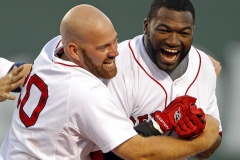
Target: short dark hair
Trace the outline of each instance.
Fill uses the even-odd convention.
[[[147,20],[150,22],[156,15],[158,10],[162,7],[166,7],[168,9],[176,11],[188,11],[192,14],[193,20],[193,25],[195,22],[195,10],[193,5],[190,0],[153,0],[151,4],[150,9],[147,16]]]

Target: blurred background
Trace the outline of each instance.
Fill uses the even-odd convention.
[[[104,0],[100,1],[92,0],[51,1],[32,1],[23,0],[19,1],[0,1],[0,20],[1,24],[0,29],[1,40],[0,43],[1,51],[0,56],[8,59],[12,61],[20,61],[32,63],[41,50],[45,43],[55,36],[59,35],[59,25],[62,18],[69,9],[76,5],[84,3],[91,4],[103,11],[112,21],[118,34],[119,42],[143,33],[143,19],[146,17],[151,1],[130,0]],[[194,37],[194,45],[207,53],[219,61],[220,61],[223,68],[217,83],[217,92],[219,108],[223,127],[223,137],[222,144],[209,160],[240,160],[240,127],[239,122],[240,108],[238,99],[240,99],[240,84],[238,83],[240,78],[239,66],[240,54],[240,12],[239,8],[240,4],[240,0],[214,0],[208,1],[192,0],[196,11],[196,19]],[[6,101],[0,104],[0,145],[9,128],[11,121],[13,111],[16,106],[17,101]]]

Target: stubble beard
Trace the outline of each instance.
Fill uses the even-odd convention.
[[[84,61],[85,65],[89,68],[91,73],[97,77],[106,79],[110,79],[116,76],[117,72],[117,68],[115,66],[115,69],[111,70],[107,70],[103,68],[105,67],[101,66],[97,66],[97,65],[93,63],[92,59],[87,56],[89,55],[87,55],[85,50],[82,50]]]
[[[167,70],[159,66],[157,58],[158,51],[154,49],[154,48],[151,41],[150,40],[149,35],[147,38],[147,46],[146,46],[149,52],[149,54],[153,57],[151,58],[155,65],[160,69],[164,71],[168,71]],[[181,54],[180,57],[181,55],[179,63],[177,65],[181,63],[181,62],[188,54],[191,48],[191,46],[186,52]],[[174,68],[170,70],[173,70],[177,67]]]
[[[149,36],[148,34],[147,41],[147,46],[146,46],[149,53],[149,55],[153,58],[151,58],[154,63],[157,67],[161,69],[159,65],[158,66],[157,57],[157,52],[158,54],[157,50],[154,49],[152,43],[149,38]]]

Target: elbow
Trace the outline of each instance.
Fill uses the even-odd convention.
[[[197,159],[206,159],[212,156],[216,149],[220,146],[221,142],[221,136],[220,133],[217,139],[213,145],[207,150],[203,152],[199,153],[194,156],[193,157]]]

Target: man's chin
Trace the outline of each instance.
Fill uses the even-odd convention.
[[[159,65],[158,68],[164,71],[169,72],[175,69],[177,67],[174,65]]]
[[[100,77],[106,79],[110,79],[116,76],[117,72],[117,69],[110,71],[106,71],[102,73]]]

